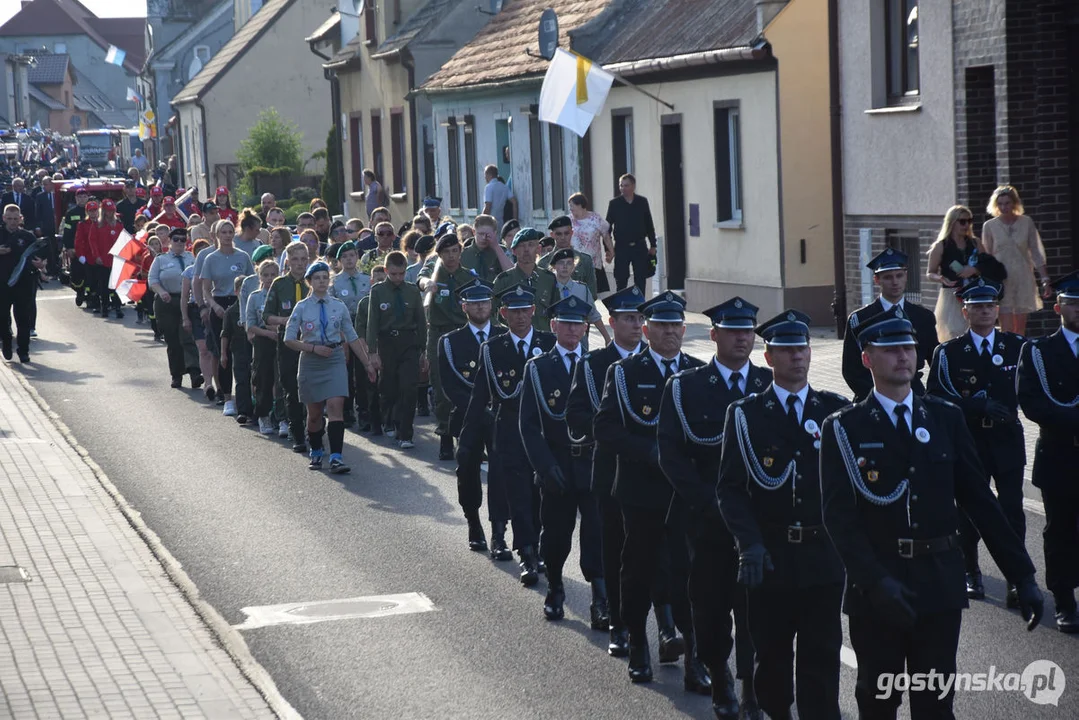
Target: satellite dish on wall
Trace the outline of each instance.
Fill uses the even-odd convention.
[[[542,13],[539,24],[539,52],[542,57],[548,60],[553,58],[559,43],[559,36],[557,15],[553,9],[549,8]]]

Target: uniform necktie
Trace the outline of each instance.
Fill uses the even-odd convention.
[[[353,296],[358,296],[358,291],[356,283],[355,277],[349,274],[349,280],[352,290]]]
[[[486,334],[483,330],[479,330],[476,334],[478,343],[481,344],[486,340]]]
[[[394,302],[395,316],[397,320],[402,321],[404,320],[405,310],[401,285],[399,285],[394,288]]]
[[[566,354],[566,358],[569,362],[569,366],[568,371],[571,378],[574,374],[575,368],[577,363],[578,355],[576,352],[571,352]]]
[[[569,297],[569,288],[565,286],[562,289],[562,298],[564,299]]]
[[[328,331],[328,322],[325,299],[321,299],[318,301],[319,305],[319,318],[322,344],[328,344],[327,329]]]
[[[909,441],[910,437],[911,437],[910,428],[907,421],[906,415],[908,408],[903,404],[897,404],[893,412],[894,412],[896,419],[896,427],[903,439]]]
[[[742,377],[741,373],[737,371],[730,373],[729,382],[729,387],[731,391],[741,396],[741,391],[740,384]]]
[[[663,370],[663,374],[664,378],[669,377],[673,372],[673,367],[675,363],[675,359],[662,359]]]
[[[300,283],[294,281],[295,295],[295,303],[297,304],[301,301],[302,297],[302,289]]]
[[[799,401],[799,397],[793,394],[789,394],[786,400],[787,412],[788,417],[797,425],[799,422],[797,407]]]
[[[990,353],[990,348],[988,338],[982,338],[980,352],[982,356],[988,356]]]
[[[520,355],[522,359],[526,359],[526,344],[524,340],[518,340],[518,350]]]

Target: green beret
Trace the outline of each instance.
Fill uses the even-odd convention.
[[[512,249],[517,247],[517,245],[523,242],[536,241],[541,241],[544,237],[544,233],[534,228],[528,227],[519,230],[515,235],[510,247]]]
[[[273,250],[271,246],[267,245],[259,245],[253,252],[251,258],[253,264],[257,264],[268,258],[273,257]]]

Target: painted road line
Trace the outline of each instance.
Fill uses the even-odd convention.
[[[367,618],[379,618],[395,615],[428,612],[437,610],[432,601],[423,593],[408,593],[308,602],[300,602],[266,606],[247,607],[240,610],[248,617],[243,623],[233,626],[238,631],[283,624],[308,624],[327,621]]]
[[[858,668],[855,652],[850,648],[844,645],[841,648],[841,662],[851,668],[856,669]]]

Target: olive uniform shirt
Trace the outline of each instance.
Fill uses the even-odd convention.
[[[531,275],[526,277],[517,266],[498,275],[494,283],[493,316],[496,316],[499,305],[497,295],[503,291],[521,284],[531,288],[535,296],[535,310],[532,322],[532,328],[545,332],[550,332],[550,324],[547,314],[547,308],[557,300],[555,293],[555,275],[552,271],[536,266]]]
[[[366,338],[369,350],[372,354],[377,353],[380,334],[392,331],[415,332],[415,342],[421,353],[425,351],[426,343],[427,327],[420,289],[415,285],[403,282],[396,286],[388,280],[372,286],[368,311],[368,324]]]
[[[290,273],[275,279],[268,291],[263,313],[263,318],[266,322],[270,316],[289,316],[300,300],[307,296],[309,289],[303,278],[296,280]],[[284,326],[278,326],[279,336],[283,336]]]

